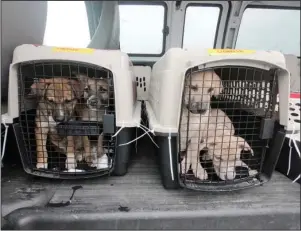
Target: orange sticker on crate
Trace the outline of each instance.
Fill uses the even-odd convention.
[[[208,49],[209,56],[210,55],[221,55],[226,54],[224,55],[239,54],[253,54],[257,51],[253,50],[249,50],[237,49]]]
[[[59,47],[53,47],[52,50],[54,52],[62,52],[77,53],[88,54],[92,54],[94,51],[94,49],[88,48],[75,48]]]

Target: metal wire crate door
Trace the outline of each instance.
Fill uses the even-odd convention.
[[[247,182],[254,183],[253,179],[261,173],[267,145],[273,132],[273,128],[277,90],[277,81],[276,70],[267,71],[249,67],[233,67],[226,67],[208,68],[202,71],[191,69],[187,72],[183,94],[180,127],[180,136],[179,149],[182,153],[181,172],[181,180],[184,185],[195,189],[200,187],[219,186],[230,189],[232,185]],[[244,183],[244,187],[251,186]]]
[[[28,168],[34,171],[40,171],[50,174],[54,173],[67,174],[72,170],[74,175],[108,171],[111,167],[115,148],[114,139],[109,135],[114,133],[115,129],[115,123],[114,119],[115,112],[114,89],[112,76],[111,72],[100,67],[72,62],[34,62],[21,64],[19,68],[19,107],[21,112],[20,119],[21,131],[25,149],[21,154]],[[104,122],[109,118],[111,125],[111,130],[108,134],[104,129]],[[68,158],[68,151],[71,147],[74,156]],[[40,151],[44,154],[38,157]],[[72,144],[70,148],[69,140]],[[106,160],[110,163],[105,164]],[[98,147],[101,143],[101,149]],[[89,149],[85,148],[89,145]]]

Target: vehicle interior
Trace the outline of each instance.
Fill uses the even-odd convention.
[[[83,179],[63,179],[47,178],[29,174],[24,170],[14,123],[19,124],[19,118],[10,118],[9,95],[9,74],[15,48],[24,44],[30,44],[59,47],[88,48],[104,50],[120,50],[128,55],[134,66],[142,66],[150,69],[171,48],[196,49],[240,49],[278,51],[284,55],[287,69],[290,73],[290,92],[300,96],[300,1],[153,1],[1,1],[1,37],[2,49],[1,86],[1,162],[1,230],[26,229],[66,229],[70,230],[87,229],[288,229],[296,230],[300,228],[300,169],[301,164],[300,151],[300,133],[293,131],[287,132],[272,178],[263,185],[240,190],[206,192],[182,188],[176,189],[164,189],[161,179],[160,159],[152,139],[140,127],[135,129],[136,143],[130,151],[130,160],[127,173],[121,176],[112,175]],[[144,106],[148,96],[148,82],[151,77],[150,71],[139,74],[134,72],[137,83],[137,99],[142,103],[141,121],[147,128],[148,122]],[[300,131],[300,120],[296,120],[296,131]],[[143,77],[144,85],[140,84]]]

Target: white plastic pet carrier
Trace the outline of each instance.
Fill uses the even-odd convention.
[[[288,123],[289,95],[290,77],[286,68],[284,56],[280,52],[264,51],[215,49],[203,50],[186,50],[178,48],[172,48],[153,66],[149,95],[149,99],[146,103],[146,110],[148,115],[150,129],[153,129],[158,137],[163,185],[167,188],[174,188],[180,186],[198,190],[231,190],[259,185],[270,179],[282,147],[285,133],[277,127],[277,116],[275,112],[276,99],[279,93],[279,125],[286,130]]]
[[[141,103],[137,101],[136,84],[133,72],[133,66],[128,55],[117,50],[100,50],[85,48],[81,49],[54,47],[35,45],[21,45],[14,50],[13,59],[10,69],[9,80],[9,95],[8,116],[12,118],[19,118],[18,122],[14,127],[24,168],[27,173],[41,176],[59,178],[70,178],[98,176],[111,173],[121,175],[126,174],[132,145],[120,145],[134,139],[135,128],[140,121]]]

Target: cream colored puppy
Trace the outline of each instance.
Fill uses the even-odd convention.
[[[216,75],[214,71],[203,71],[191,73],[191,76],[186,76],[185,83],[184,106],[182,110],[182,115],[180,129],[180,143],[181,151],[186,153],[181,163],[182,172],[186,173],[191,168],[197,178],[204,180],[208,178],[207,172],[205,170],[201,165],[199,161],[200,143],[202,139],[202,135],[206,129],[206,125],[208,124],[210,105],[210,100],[213,95],[218,96],[221,92],[223,87],[220,79],[218,75]]]
[[[201,165],[199,161],[199,153],[201,150],[200,141],[202,137],[202,132],[203,132],[208,121],[209,110],[205,110],[202,114],[194,114],[190,112],[187,108],[183,108],[182,115],[181,127],[180,132],[181,151],[187,152],[186,153],[181,163],[181,168],[183,173],[187,173],[187,171],[191,168],[195,176],[201,180],[204,180],[208,178],[207,172],[205,170]]]
[[[235,130],[233,125],[231,121],[227,115],[223,111],[219,109],[210,109],[210,116],[208,121],[207,130],[203,134],[204,142],[200,146],[200,150],[205,148],[208,150],[207,154],[203,156],[203,160],[211,159],[216,173],[220,179],[225,180],[233,180],[236,176],[235,166],[247,167],[249,171],[249,175],[257,175],[257,170],[251,170],[240,158],[241,150],[250,151],[253,156],[253,151],[249,144],[245,141],[242,137],[234,136]]]

